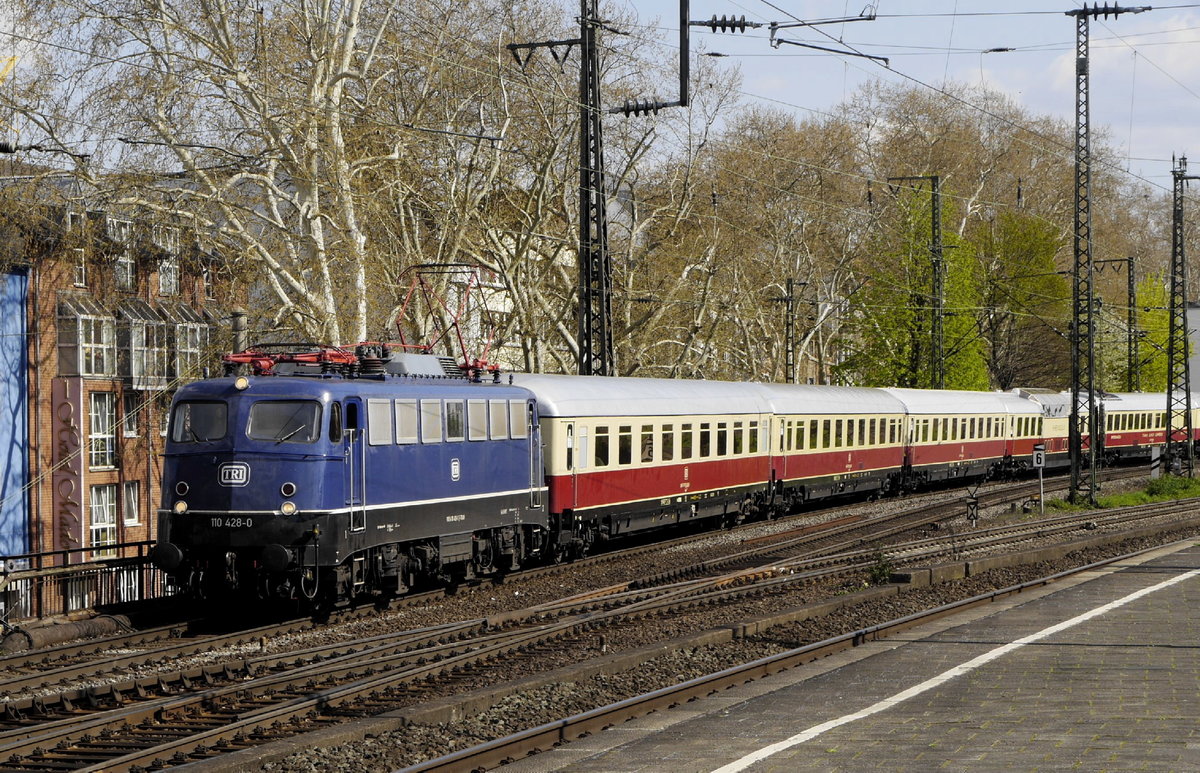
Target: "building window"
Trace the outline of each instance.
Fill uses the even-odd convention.
[[[107,376],[113,373],[115,358],[114,323],[112,319],[88,317],[79,318],[79,325],[81,357],[80,370],[82,376]]]
[[[208,326],[201,324],[187,323],[176,325],[176,375],[180,377],[193,377],[199,374],[202,348],[208,344]]]
[[[162,296],[174,296],[179,294],[179,266],[177,260],[173,257],[161,261],[159,265],[159,291]]]
[[[136,437],[139,433],[139,415],[141,408],[139,396],[137,393],[127,392],[123,394],[122,430],[124,437]]]
[[[106,229],[110,240],[120,247],[120,252],[116,259],[114,267],[114,277],[116,289],[123,291],[133,291],[135,287],[135,265],[129,249],[131,243],[132,221],[106,218]]]
[[[64,296],[60,294],[58,314],[59,375],[70,376],[106,377],[114,374],[116,365],[115,319],[105,314],[103,309],[90,298],[76,295]]]
[[[122,508],[123,524],[127,526],[134,526],[139,525],[140,499],[140,481],[129,481],[122,484]]]
[[[205,268],[202,271],[202,279],[204,290],[204,298],[207,300],[215,300],[215,289],[212,270]]]
[[[116,259],[114,267],[114,277],[116,288],[122,291],[131,291],[135,290],[135,272],[133,259],[127,255],[122,255]]]
[[[73,282],[76,287],[87,287],[87,272],[86,253],[85,249],[76,247],[71,250],[73,261]],[[79,243],[82,238],[85,225],[85,217],[82,213],[70,212],[66,214],[66,229],[69,241]]]
[[[131,375],[136,385],[148,388],[165,386],[168,380],[168,328],[165,324],[150,322],[133,322],[130,329],[130,343]]]
[[[115,483],[90,486],[90,519],[89,538],[90,546],[94,548],[103,548],[117,544],[117,527],[116,518],[117,508]],[[111,549],[105,550],[96,549],[93,553],[93,557],[98,558],[115,557],[116,551]]]
[[[109,468],[115,466],[116,458],[115,427],[115,397],[113,392],[92,392],[89,396],[89,419],[90,423],[89,444],[89,467],[94,468]]]
[[[87,287],[87,267],[85,250],[81,248],[75,248],[71,250],[73,257],[73,284],[77,287]]]

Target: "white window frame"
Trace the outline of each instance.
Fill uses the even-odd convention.
[[[179,296],[180,280],[180,273],[179,262],[174,255],[161,261],[158,266],[159,280],[159,294],[163,296]]]
[[[115,320],[107,317],[84,316],[77,316],[79,363],[79,373],[83,376],[110,376],[115,373],[116,361]]]
[[[141,485],[140,481],[124,481],[122,485],[121,499],[122,521],[125,526],[140,526],[140,497]]]
[[[116,550],[108,547],[117,545],[117,508],[115,484],[100,484],[89,487],[89,528],[88,532],[89,546],[93,548],[93,558],[107,558],[116,556]]]
[[[203,348],[208,344],[208,326],[200,323],[180,323],[175,326],[175,342],[176,364],[175,374],[180,377],[190,377],[199,375],[199,368]]]
[[[88,465],[90,469],[110,469],[116,466],[116,437],[115,433],[116,417],[116,408],[115,393],[107,391],[97,391],[89,393],[89,405]]]

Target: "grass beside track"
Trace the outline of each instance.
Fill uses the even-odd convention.
[[[1145,488],[1096,498],[1098,507],[1104,509],[1127,507],[1160,502],[1200,497],[1200,479],[1168,475],[1150,481]],[[1055,499],[1046,501],[1047,510],[1062,512],[1075,512],[1096,509],[1086,502],[1072,504],[1067,500]]]

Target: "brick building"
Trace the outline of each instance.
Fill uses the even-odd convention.
[[[176,225],[153,224],[104,212],[40,204],[24,222],[9,223],[5,254],[0,262],[0,435],[0,557],[29,552],[90,548],[71,557],[76,561],[115,555],[112,544],[153,539],[159,498],[160,458],[170,397],[177,385],[200,376],[218,348],[224,349],[223,316],[215,300],[222,291],[216,257],[199,246],[195,235]]]

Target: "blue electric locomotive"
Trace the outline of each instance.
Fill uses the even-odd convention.
[[[200,381],[180,388],[174,399],[165,451],[163,497],[155,559],[159,565],[203,596],[217,591],[322,601],[343,600],[365,592],[402,592],[425,583],[445,583],[512,568],[541,556],[549,544],[537,407],[531,392],[511,385],[445,377],[438,357],[408,354],[349,379],[326,368],[302,365],[277,375],[225,377]]]

